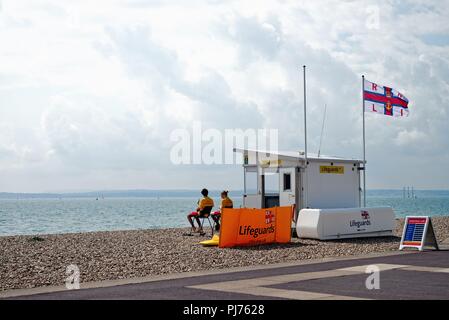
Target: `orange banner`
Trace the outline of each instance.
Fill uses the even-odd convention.
[[[227,247],[256,245],[274,243],[286,243],[290,242],[291,238],[292,207],[276,207],[265,209],[248,209],[248,208],[234,209],[224,208],[221,215],[221,223],[219,245],[220,248]]]

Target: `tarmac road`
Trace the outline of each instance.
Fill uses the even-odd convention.
[[[38,293],[40,289],[18,290],[0,293],[0,299],[63,299],[160,299],[183,300],[187,299],[212,300],[225,300],[304,299],[311,300],[344,299],[449,299],[449,251],[429,251],[427,252],[386,255],[366,258],[342,259],[326,262],[302,262],[261,267],[245,268],[241,270],[218,271],[193,274],[188,273],[165,277],[161,280],[142,280],[135,283],[115,285],[111,282],[102,287],[73,290],[63,290],[59,288],[52,292]],[[373,273],[366,273],[368,266],[374,266],[380,270],[378,281],[379,289],[370,289],[366,287],[367,278],[371,276],[369,282],[372,288],[376,283]]]

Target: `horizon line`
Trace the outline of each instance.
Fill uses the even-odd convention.
[[[7,194],[21,194],[25,195],[46,194],[46,195],[55,194],[61,195],[66,194],[77,194],[100,193],[123,192],[199,192],[200,189],[102,189],[97,190],[75,191],[53,191],[31,192],[18,192],[4,191],[0,191],[0,194],[4,195]],[[404,188],[371,188],[366,191],[404,191]],[[449,191],[449,188],[446,189],[442,188],[415,188],[414,186],[413,191]],[[236,189],[228,191],[231,193],[236,192],[243,191],[243,189]],[[210,192],[222,191],[222,189],[217,189],[209,189]]]

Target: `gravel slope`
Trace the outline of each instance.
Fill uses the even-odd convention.
[[[79,267],[81,282],[118,279],[162,274],[263,264],[329,257],[357,255],[375,252],[393,251],[398,249],[403,224],[403,220],[398,220],[397,237],[373,238],[327,241],[308,240],[293,238],[291,244],[281,245],[269,245],[243,248],[221,249],[214,247],[203,247],[197,243],[209,237],[192,236],[181,236],[188,229],[169,229],[130,231],[99,232],[40,236],[36,238],[32,236],[16,236],[0,237],[0,290],[35,287],[64,284],[67,276],[65,272],[68,265],[75,264]],[[442,241],[449,238],[449,217],[434,217],[433,221],[438,240]]]

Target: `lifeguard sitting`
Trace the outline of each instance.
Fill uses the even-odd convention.
[[[207,217],[211,212],[212,207],[213,208],[214,204],[213,199],[211,199],[208,195],[208,189],[204,189],[200,192],[203,196],[203,198],[198,201],[198,206],[196,210],[196,211],[190,213],[187,217],[192,227],[192,232],[199,232],[200,234],[204,233],[201,226],[200,217]],[[193,219],[194,217],[198,224],[198,228],[195,228],[194,221],[193,223],[192,217]]]
[[[222,191],[221,196],[221,200],[220,211],[215,211],[212,215],[212,219],[213,219],[215,223],[215,228],[217,232],[220,228],[220,222],[221,212],[223,208],[233,208],[233,204],[232,200],[228,197],[228,192],[230,191]]]

